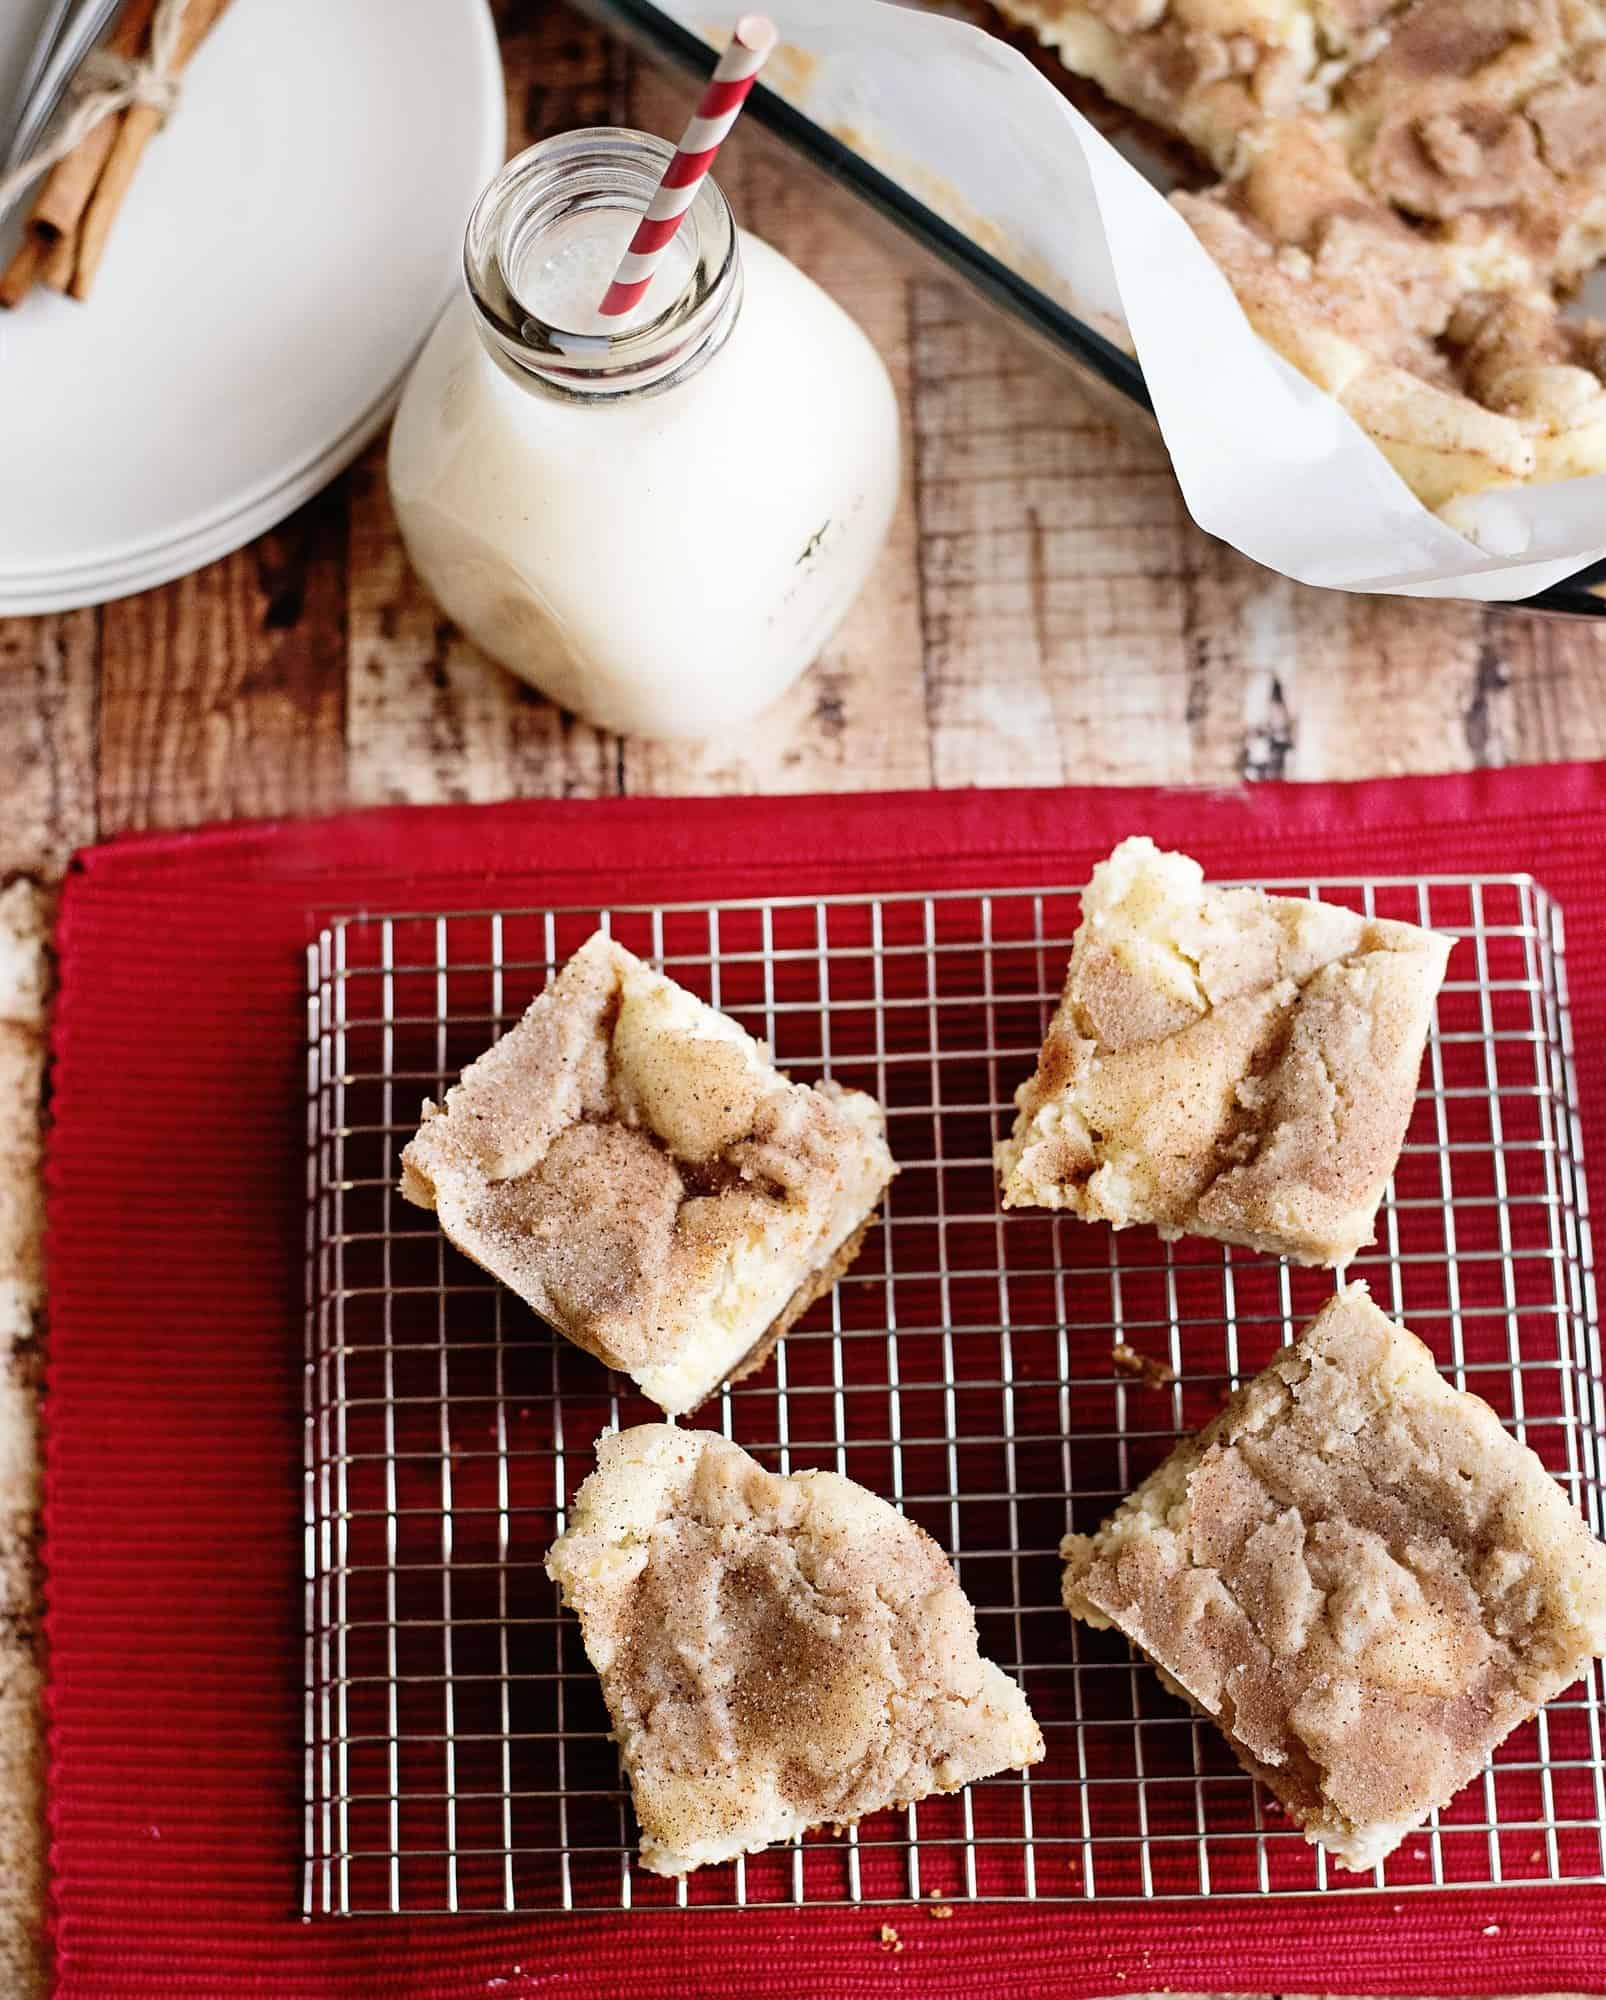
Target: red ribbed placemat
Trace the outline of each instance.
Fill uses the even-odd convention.
[[[1229,797],[1131,791],[990,793],[786,800],[548,803],[365,815],[132,840],[89,852],[74,867],[63,906],[50,1189],[47,1540],[52,1739],[51,1800],[59,1990],[70,1995],[444,1996],[687,1992],[774,1996],[1093,1994],[1166,1988],[1473,1993],[1598,1986],[1606,1954],[1606,1889],[1537,1889],[1268,1903],[966,1910],[940,1924],[909,1908],[482,1919],[299,1920],[302,1784],[301,1438],[305,942],[330,910],[467,907],[1076,881],[1122,834],[1143,829],[1231,875],[1533,872],[1564,908],[1587,1160],[1606,1162],[1606,769],[1574,767],[1348,787],[1268,787]],[[882,1950],[881,1922],[896,1924],[905,1950]]]

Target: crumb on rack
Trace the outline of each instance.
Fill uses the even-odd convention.
[[[1142,1353],[1123,1341],[1112,1345],[1111,1358],[1115,1371],[1120,1375],[1139,1380],[1147,1387],[1157,1389],[1169,1386],[1176,1381],[1176,1371],[1168,1363]]]
[[[945,1902],[933,1903],[929,1908],[929,1914],[933,1919],[942,1920],[952,1919],[955,1913],[952,1905]]]

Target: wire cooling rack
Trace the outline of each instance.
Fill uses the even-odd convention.
[[[1057,998],[1079,898],[1058,889],[697,906],[345,917],[309,949],[308,1308],[306,1390],[306,1912],[356,1913],[944,1899],[1180,1898],[1606,1880],[1606,1694],[1597,1670],[1509,1740],[1484,1776],[1371,1877],[1335,1871],[1117,1637],[1074,1624],[1061,1609],[1056,1545],[1068,1525],[1088,1530],[1320,1306],[1333,1280],[1246,1252],[998,1207],[989,1156]],[[902,1173],[857,1264],[787,1337],[766,1369],[699,1412],[778,1471],[829,1466],[890,1497],[950,1552],[977,1611],[984,1650],[1022,1680],[1049,1747],[1037,1769],[669,1884],[635,1867],[633,1823],[595,1679],[541,1564],[603,1428],[659,1414],[444,1244],[432,1220],[392,1192],[419,1106],[502,1030],[598,923],[763,1037],[796,1076],[833,1075],[880,1097]],[[1279,884],[1457,935],[1410,1133],[1373,1249],[1350,1267],[1537,1451],[1599,1531],[1606,1526],[1606,1417],[1557,908],[1526,878]],[[1157,1364],[1153,1383],[1118,1366],[1117,1341]]]

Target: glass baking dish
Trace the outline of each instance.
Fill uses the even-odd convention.
[[[1098,402],[1122,420],[1153,425],[1152,408],[1138,361],[1019,274],[865,158],[771,90],[759,86],[750,97],[746,117],[803,162],[830,188],[839,190],[877,221],[902,254],[936,267],[1036,346],[1073,371]],[[700,77],[712,69],[715,54],[707,44],[647,0],[572,0],[572,5],[662,64]],[[1606,617],[1606,563],[1589,566],[1515,606],[1556,615]]]

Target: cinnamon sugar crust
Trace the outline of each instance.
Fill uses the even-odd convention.
[[[1230,198],[1179,196],[1176,203],[1232,284],[1251,326],[1288,361],[1337,400],[1376,444],[1417,497],[1458,525],[1461,505],[1484,491],[1606,471],[1606,321],[1564,316],[1553,299],[1535,287],[1434,286],[1441,253],[1430,249],[1426,271],[1390,267],[1386,237],[1372,237],[1379,260],[1365,267],[1351,261],[1365,234],[1323,235],[1314,252],[1278,245]],[[1420,323],[1415,302],[1436,295],[1445,312]]]
[[[938,1545],[882,1499],[832,1472],[771,1475],[731,1441],[713,1433],[653,1425],[605,1436],[547,1566],[580,1619],[587,1652],[599,1675],[641,1826],[643,1866],[669,1876],[794,1838],[815,1825],[851,1826],[866,1814],[1038,1761],[1044,1744],[1020,1688],[978,1651],[974,1614]]]
[[[1271,117],[1287,115],[1314,99],[1321,54],[1315,16],[1304,0],[996,0],[1002,14],[1034,31],[1069,69],[1098,83],[1113,99],[1190,142],[1222,172],[1233,164],[1241,135]]]
[[[420,1130],[402,1154],[402,1194],[438,1214],[446,1236],[578,1344],[631,1377],[669,1414],[691,1410],[734,1371],[757,1367],[789,1324],[846,1269],[893,1171],[880,1108],[864,1092],[791,1083],[742,1029],[599,933],[577,952],[517,1026],[468,1068],[440,1105],[426,1104]]]
[[[1018,1114],[1011,1136],[995,1149],[1006,1205],[1059,1208],[1116,1226],[1151,1223],[1165,1236],[1202,1235],[1317,1264],[1340,1265],[1371,1239],[1376,1210],[1404,1139],[1435,995],[1443,977],[1451,940],[1411,925],[1369,918],[1335,905],[1207,885],[1198,864],[1140,837],[1125,841],[1093,872],[1064,987],[1034,1074],[1016,1093]]]
[[[1368,1870],[1477,1774],[1497,1745],[1606,1651],[1606,1554],[1539,1459],[1508,1434],[1488,1405],[1444,1381],[1426,1347],[1352,1284],[1334,1297],[1302,1335],[1161,1466],[1092,1537],[1066,1537],[1064,1596],[1069,1611],[1093,1625],[1117,1627],[1147,1655],[1168,1685],[1221,1728],[1242,1763],[1345,1868]]]
[[[1420,498],[1459,524],[1465,499],[1488,489],[1606,472],[1606,325],[1562,316],[1567,295],[1606,254],[1606,4],[1601,0],[1174,0],[1002,0],[1073,68],[1168,131],[1192,141],[1223,176],[1214,188],[1173,198],[1233,287],[1252,327],[1287,360],[1341,403]],[[1491,374],[1460,332],[1468,324],[1500,323],[1504,365]]]
[[[1175,196],[1175,203],[1228,278],[1251,324],[1271,346],[1345,406],[1423,501],[1439,509],[1486,489],[1606,469],[1606,389],[1599,371],[1606,354],[1606,325],[1563,316],[1520,242],[1498,227],[1427,229],[1378,198],[1360,181],[1332,121],[1289,120],[1267,128],[1246,145],[1240,177],[1210,194]]]
[[[1376,197],[1462,241],[1498,240],[1523,256],[1535,271],[1563,286],[1572,284],[1606,252],[1606,12],[1592,0],[1417,0],[1399,16],[1383,46],[1347,76],[1336,103],[1355,170]]]

